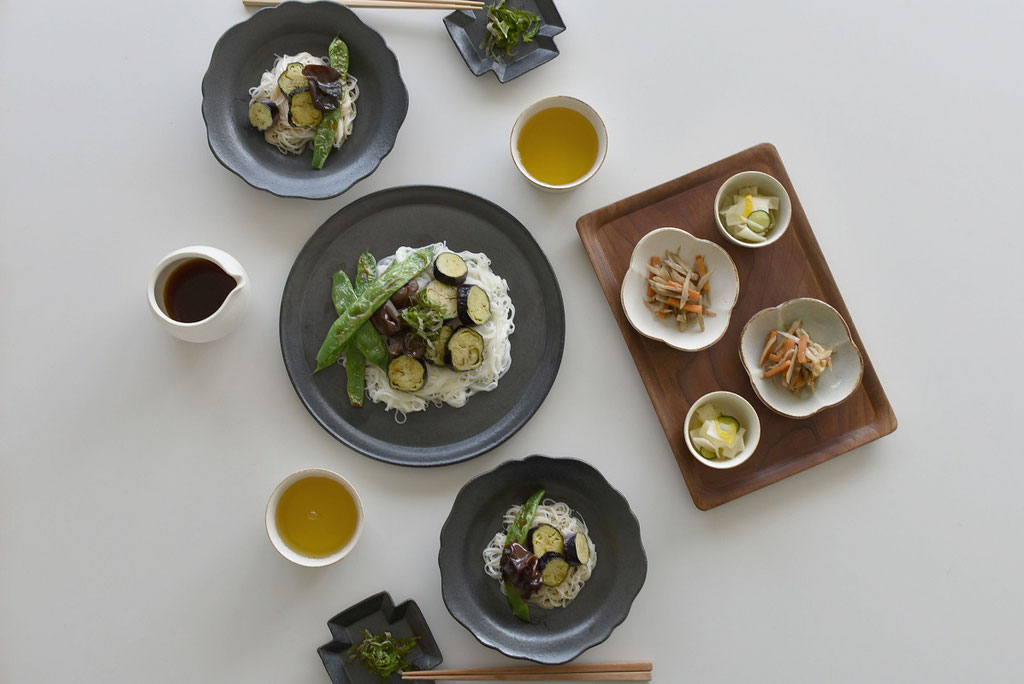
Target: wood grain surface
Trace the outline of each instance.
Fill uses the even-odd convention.
[[[578,232],[650,397],[696,506],[705,511],[823,462],[895,431],[898,422],[817,242],[776,148],[765,142],[676,179],[582,216],[577,222]],[[620,305],[620,288],[634,246],[647,232],[663,226],[677,227],[721,245],[731,255],[740,273],[741,291],[725,336],[711,348],[698,352],[682,352],[641,336],[629,325]],[[739,358],[740,333],[747,320],[759,311],[797,297],[814,297],[829,303],[843,315],[865,360],[863,382],[845,402],[805,419],[786,418],[769,409],[755,395]],[[746,249],[727,242],[716,229],[713,211],[714,198],[721,184],[733,174],[749,170],[763,171],[775,177],[786,187],[792,202],[792,220],[787,232],[773,245],[760,249]],[[721,389],[732,391],[748,399],[760,416],[762,432],[757,451],[747,462],[732,469],[714,469],[699,464],[686,448],[684,419],[691,403],[710,391]]]

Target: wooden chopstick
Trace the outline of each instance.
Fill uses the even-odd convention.
[[[338,0],[339,3],[351,8],[428,9],[483,9],[484,3],[480,0]],[[284,0],[241,0],[244,6],[257,8],[278,6]]]
[[[475,680],[488,681],[650,681],[653,668],[651,662],[626,662],[560,665],[556,666],[530,666],[414,671],[403,673],[403,680],[416,681],[428,680],[467,681]]]

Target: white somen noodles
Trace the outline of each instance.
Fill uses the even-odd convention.
[[[288,122],[288,99],[278,86],[278,79],[289,64],[296,62],[306,65],[328,65],[328,62],[307,52],[303,52],[293,56],[287,55],[277,57],[271,70],[264,72],[259,85],[249,89],[250,105],[259,100],[273,101],[279,108],[278,120],[264,134],[265,140],[283,153],[301,154],[315,136],[316,127],[293,127]],[[334,147],[338,149],[351,133],[356,115],[356,101],[359,96],[358,83],[352,75],[348,74],[344,90],[344,95],[340,100],[341,117],[339,121]]]
[[[585,522],[575,514],[566,503],[546,498],[538,508],[532,525],[549,524],[556,528],[565,538],[573,533],[584,534],[590,546],[591,553],[587,564],[571,568],[566,578],[559,586],[553,587],[544,585],[530,597],[529,602],[544,608],[552,608],[568,606],[584,586],[596,566],[597,558],[596,546],[590,537]],[[508,508],[503,517],[503,531],[496,534],[482,553],[486,575],[499,582],[504,594],[504,586],[501,575],[500,566],[502,551],[505,545],[507,531],[521,509],[520,504]]]
[[[426,409],[430,403],[440,407],[444,402],[453,407],[462,407],[473,394],[494,390],[511,365],[511,347],[509,336],[513,333],[515,309],[509,296],[507,282],[490,269],[490,260],[484,253],[456,252],[466,262],[468,269],[466,283],[475,284],[485,290],[490,300],[491,318],[485,323],[474,327],[484,340],[484,357],[481,366],[470,371],[458,372],[445,368],[429,365],[425,386],[416,392],[405,392],[391,388],[385,372],[371,365],[366,368],[367,395],[375,402],[385,404],[388,410],[395,409],[397,421],[404,422],[405,414]],[[385,258],[378,262],[378,273],[382,273],[396,258],[403,259],[420,248],[400,247],[394,256]],[[433,251],[434,257],[448,250],[446,243],[440,242],[429,246]],[[429,268],[415,280],[422,289],[431,279]]]

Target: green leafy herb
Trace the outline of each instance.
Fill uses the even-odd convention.
[[[364,628],[363,633],[364,639],[359,645],[352,648],[349,663],[354,662],[358,657],[366,669],[381,678],[381,682],[385,682],[390,675],[400,671],[410,669],[412,664],[406,656],[417,644],[419,637],[399,638],[392,637],[389,631],[375,636]]]
[[[411,328],[413,333],[421,338],[432,356],[436,354],[436,344],[439,339],[441,329],[444,325],[444,313],[441,307],[428,301],[420,299],[416,304],[400,311],[400,315],[407,325]]]
[[[487,35],[485,41],[481,46],[486,50],[487,55],[499,61],[502,55],[510,57],[515,55],[515,48],[522,42],[531,42],[538,32],[541,26],[541,19],[539,15],[526,10],[510,8],[506,6],[506,0],[499,0],[498,4],[488,7],[486,31]]]

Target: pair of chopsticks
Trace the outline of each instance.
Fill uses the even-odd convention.
[[[484,8],[484,2],[480,0],[338,0],[339,3],[351,8],[427,9],[472,10]],[[273,7],[279,5],[284,0],[242,0],[243,5],[247,7]]]
[[[617,662],[615,663],[573,664],[553,666],[531,666],[441,670],[428,670],[404,672],[401,679],[408,681],[441,680],[446,681],[602,681],[610,682],[637,681],[652,681],[652,662]]]

